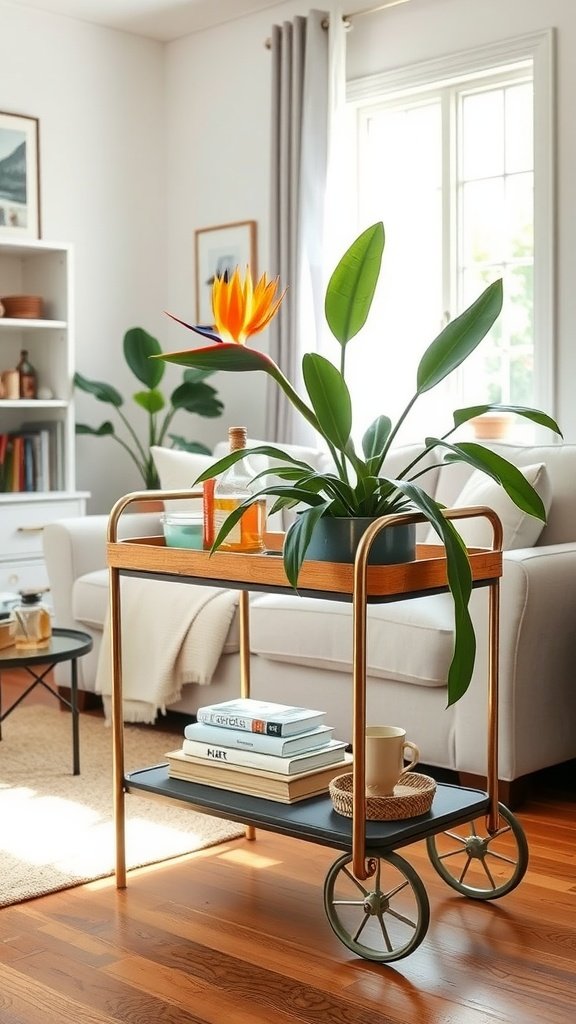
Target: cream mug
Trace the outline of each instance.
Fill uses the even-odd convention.
[[[418,762],[420,755],[417,745],[406,739],[406,732],[402,728],[390,726],[367,726],[366,731],[365,762],[365,779],[367,796],[386,796],[393,795],[395,787],[403,772],[410,771]],[[413,756],[411,762],[405,766],[404,759],[408,756]]]

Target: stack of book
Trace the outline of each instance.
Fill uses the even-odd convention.
[[[0,491],[12,493],[21,492],[40,492],[64,489],[64,427],[61,421],[47,422],[36,422],[22,423],[19,432],[0,433]]]
[[[326,712],[311,709],[241,698],[199,708],[196,722],[185,726],[183,748],[167,753],[170,777],[285,803],[291,803],[327,792],[331,779],[348,770],[352,757],[346,753],[346,743],[333,738],[334,729],[325,724]]]

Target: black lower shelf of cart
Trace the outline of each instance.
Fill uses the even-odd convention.
[[[352,820],[335,812],[329,794],[313,797],[290,805],[168,777],[168,765],[163,764],[131,772],[125,776],[125,791],[172,798],[187,804],[192,808],[215,816],[340,849],[350,849],[352,844]],[[488,809],[489,799],[486,793],[466,788],[438,784],[431,810],[423,815],[399,821],[366,821],[366,845],[370,848],[382,848],[389,849],[401,847],[483,814]]]

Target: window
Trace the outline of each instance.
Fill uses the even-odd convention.
[[[349,84],[349,100],[355,110],[358,211],[359,229],[381,218],[386,229],[386,247],[378,296],[365,332],[349,350],[347,372],[352,390],[362,394],[363,422],[354,425],[358,439],[377,414],[386,413],[395,421],[414,393],[417,368],[422,352],[445,324],[471,303],[492,280],[503,277],[504,309],[494,328],[464,365],[414,406],[400,440],[422,440],[424,430],[441,434],[452,427],[451,411],[459,407],[487,402],[538,405],[553,411],[550,368],[553,338],[551,319],[551,183],[547,161],[538,155],[550,150],[549,96],[541,97],[549,78],[542,66],[544,56],[549,67],[550,37],[545,34],[493,52],[483,51],[401,72],[401,76],[392,73]],[[520,440],[533,441],[532,427],[519,420],[511,435]]]

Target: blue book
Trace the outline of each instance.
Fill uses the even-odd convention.
[[[274,736],[216,726],[199,722],[187,724],[184,733],[186,739],[199,741],[225,747],[234,747],[282,756],[289,756],[295,753],[318,748],[332,740],[334,731],[333,727],[321,726],[308,732],[294,736]]]

